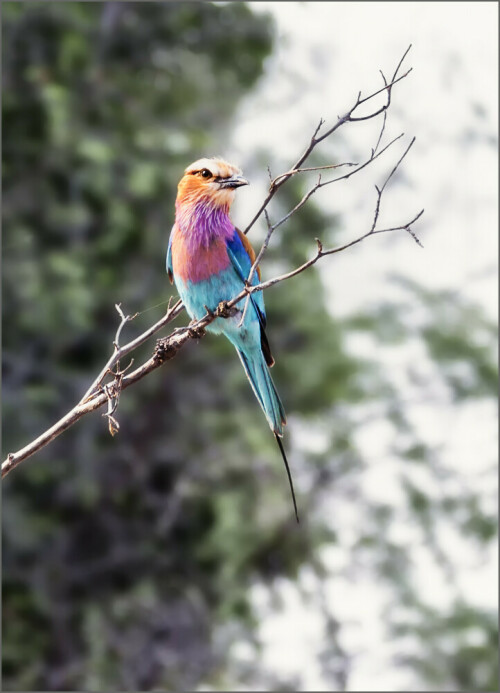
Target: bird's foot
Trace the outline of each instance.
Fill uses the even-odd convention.
[[[206,335],[206,330],[202,327],[197,327],[195,326],[197,321],[193,320],[188,326],[187,329],[190,337],[194,339],[199,339]]]
[[[228,305],[228,301],[221,301],[218,305],[215,311],[216,317],[226,318],[234,316],[239,310],[234,306],[230,307]]]
[[[168,338],[159,338],[156,342],[153,358],[156,362],[162,363],[167,360],[173,357],[177,353],[177,348],[170,344]]]

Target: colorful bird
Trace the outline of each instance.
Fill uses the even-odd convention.
[[[201,319],[208,311],[215,311],[220,303],[236,297],[243,289],[256,256],[248,238],[230,221],[229,212],[237,188],[248,184],[240,169],[219,158],[201,158],[187,167],[178,185],[175,220],[170,236],[166,260],[167,271],[170,281],[174,281],[187,312],[193,320]],[[254,392],[274,434],[286,467],[297,521],[298,512],[290,470],[281,440],[286,419],[285,412],[269,371],[274,362],[265,332],[266,320],[263,292],[250,293],[249,305],[242,323],[245,300],[236,305],[234,314],[226,318],[218,317],[208,325],[207,330],[217,334],[223,333],[235,347]],[[255,286],[261,278],[258,267],[252,281]]]

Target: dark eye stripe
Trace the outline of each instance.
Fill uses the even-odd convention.
[[[203,168],[205,169],[201,169],[190,171],[187,173],[190,175],[196,175],[200,174],[205,178],[214,177],[214,175],[209,169]],[[204,175],[205,171],[208,175]]]

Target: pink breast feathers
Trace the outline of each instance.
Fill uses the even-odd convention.
[[[182,233],[177,232],[173,235],[172,242],[172,257],[174,274],[184,281],[189,281],[195,283],[205,280],[227,268],[230,262],[227,252],[225,240],[221,239],[214,239],[207,247],[203,245],[197,245],[194,247]]]

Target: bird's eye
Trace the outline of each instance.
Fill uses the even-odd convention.
[[[206,179],[210,178],[212,175],[212,173],[206,168],[201,171],[201,176]]]

